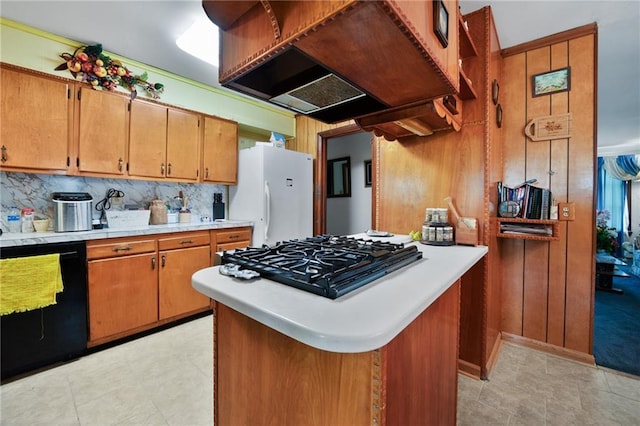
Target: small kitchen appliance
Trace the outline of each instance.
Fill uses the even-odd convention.
[[[64,232],[87,231],[92,229],[92,198],[90,194],[77,192],[56,192],[52,194],[52,198],[54,205],[54,232]]]
[[[263,277],[290,286],[332,299],[335,299],[422,258],[422,254],[415,245],[405,246],[401,243],[361,239],[343,236],[322,235],[301,240],[291,240],[278,243],[274,246],[252,247],[223,252],[222,263],[238,265],[240,269],[256,271]]]

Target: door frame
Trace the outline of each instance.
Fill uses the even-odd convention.
[[[357,133],[365,133],[357,124],[348,124],[348,125],[320,132],[317,133],[317,152],[316,175],[314,201],[314,235],[321,235],[326,233],[326,215],[327,193],[327,145],[329,139],[345,136]],[[372,207],[376,205],[377,180],[376,176],[376,160],[372,154]],[[372,208],[372,224],[376,224],[375,208]]]

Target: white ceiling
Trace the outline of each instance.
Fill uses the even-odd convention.
[[[488,1],[460,0],[462,12],[467,13],[488,5],[492,7],[502,49],[508,47],[594,22],[598,23],[598,143],[599,147],[626,146],[625,151],[640,153],[640,2],[636,0],[624,1],[611,0],[587,1],[544,1],[540,0],[520,1],[496,0]],[[181,51],[175,44],[175,39],[198,17],[204,14],[200,0],[170,0],[152,1],[118,0],[107,1],[95,0],[73,1],[45,0],[0,0],[0,16],[19,22],[86,44],[102,43],[104,49],[209,85],[217,86],[217,69]]]

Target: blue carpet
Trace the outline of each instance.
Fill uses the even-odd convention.
[[[617,266],[620,270],[629,274],[628,278],[613,277],[613,287],[623,289],[625,294],[618,294],[596,291],[595,298],[594,343],[594,355],[597,365],[635,375],[640,376],[640,278],[630,274],[630,266]]]

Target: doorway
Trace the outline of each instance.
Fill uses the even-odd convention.
[[[375,159],[373,153],[373,135],[362,131],[363,130],[354,124],[317,133],[317,156],[316,191],[314,199],[314,235],[330,233],[340,234],[362,232],[372,227],[375,222],[376,186],[375,167]],[[335,159],[349,157],[349,172],[351,188],[349,196],[330,196],[327,185],[328,177],[327,161]],[[354,149],[352,153],[349,147],[350,143],[361,145],[363,139],[369,140],[370,147],[368,154],[362,154],[362,149]],[[368,209],[363,209],[368,217],[362,218],[362,205],[366,201]],[[367,167],[369,173],[367,177]]]

